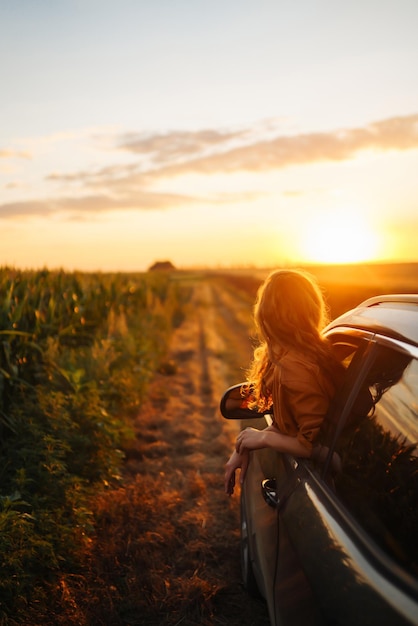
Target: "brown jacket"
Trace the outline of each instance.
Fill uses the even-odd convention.
[[[267,387],[271,393],[274,411],[274,424],[283,434],[296,437],[310,451],[323,422],[332,397],[335,392],[334,384],[313,361],[307,360],[305,355],[293,350],[289,350],[273,365],[266,377],[265,382]]]

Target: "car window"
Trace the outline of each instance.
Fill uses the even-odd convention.
[[[333,444],[336,429],[339,425],[341,421],[341,416],[347,401],[347,394],[350,393],[352,386],[356,379],[356,373],[359,363],[369,346],[369,342],[363,338],[358,338],[355,341],[352,337],[342,334],[337,334],[330,337],[333,349],[333,353],[344,368],[338,375],[340,381],[334,397],[331,402],[327,415],[322,426],[318,441],[320,445],[331,447]],[[354,416],[360,413],[364,416],[370,409],[369,393],[364,402],[364,394],[360,394],[356,399],[355,404],[349,414],[345,416],[345,423],[351,423]]]
[[[390,555],[416,576],[418,572],[418,458],[417,453],[418,431],[418,362],[407,354],[396,349],[383,346],[376,346],[376,357],[371,366],[359,395],[367,393],[372,400],[368,414],[361,416],[341,434],[336,447],[342,462],[342,469],[335,478],[336,492],[346,506],[377,543]]]
[[[358,344],[351,342],[347,340],[343,337],[332,337],[331,340],[333,349],[333,353],[346,369],[348,368],[354,356],[358,349]]]

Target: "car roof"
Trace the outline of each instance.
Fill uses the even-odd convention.
[[[418,294],[388,294],[367,299],[351,310],[332,321],[325,330],[330,330],[339,326],[356,328],[406,341],[418,347]]]

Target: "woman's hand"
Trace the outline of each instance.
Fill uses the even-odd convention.
[[[235,449],[238,454],[242,454],[246,450],[253,450],[262,448],[266,446],[265,440],[266,438],[264,430],[259,430],[249,427],[242,431],[241,431],[236,440],[236,444]]]
[[[249,463],[249,452],[245,450],[242,454],[238,454],[235,450],[226,464],[225,469],[225,476],[224,480],[225,488],[225,492],[229,495],[233,495],[236,480],[235,477],[236,470],[240,468],[240,483],[241,485],[244,481],[246,473]]]

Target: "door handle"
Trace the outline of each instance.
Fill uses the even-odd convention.
[[[261,488],[263,497],[267,504],[276,509],[279,503],[278,499],[276,479],[274,477],[269,479],[264,479],[261,484]]]

